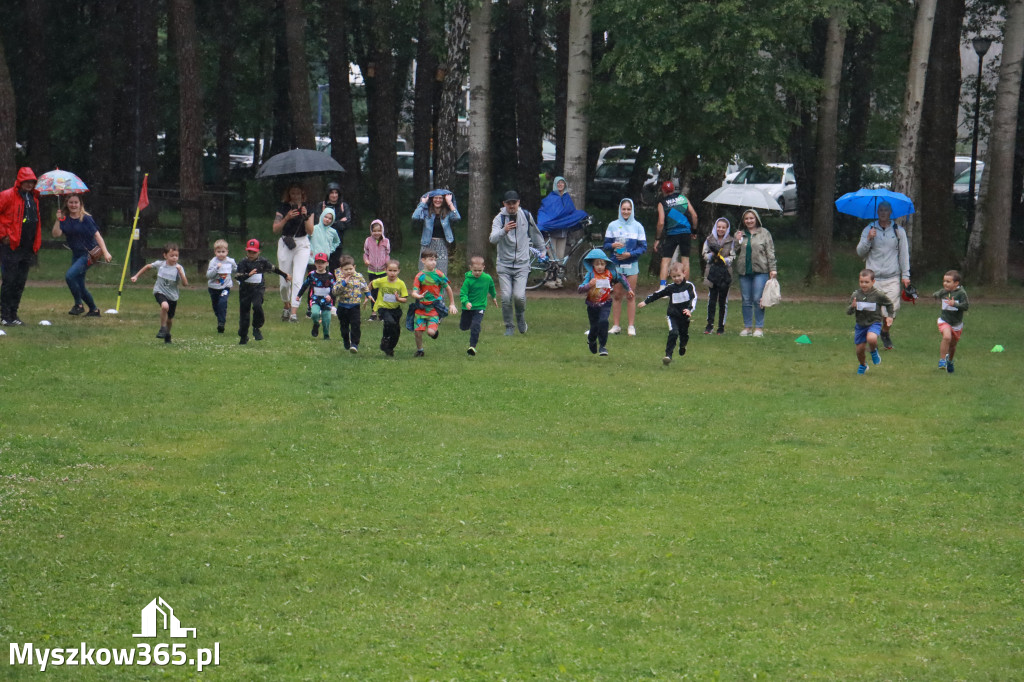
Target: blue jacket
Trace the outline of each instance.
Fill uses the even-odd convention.
[[[434,216],[430,211],[431,199],[435,196],[453,195],[450,190],[436,189],[427,193],[428,203],[419,203],[412,215],[412,220],[423,220],[423,226],[421,240],[421,246],[427,247],[432,239],[435,220]],[[453,196],[454,211],[441,216],[441,222],[444,233],[445,241],[450,244],[455,241],[450,222],[460,220],[461,216],[458,210]]]
[[[612,256],[612,260],[617,266],[628,265],[636,262],[647,250],[647,245],[644,227],[631,215],[628,221],[622,217],[622,204],[627,201],[634,202],[627,198],[619,202],[619,219],[611,222],[606,230],[604,248],[607,253]],[[612,246],[616,241],[624,244],[624,250],[629,253],[630,257],[623,260],[618,259]]]
[[[559,181],[565,182],[564,178],[560,176],[555,178],[552,191],[544,197],[537,215],[537,225],[541,232],[569,229],[588,217],[586,211],[577,209],[570,195],[567,184],[565,190],[560,194],[556,188]]]

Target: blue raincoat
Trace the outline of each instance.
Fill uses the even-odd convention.
[[[555,178],[552,191],[543,198],[537,216],[537,227],[542,232],[569,229],[588,217],[587,212],[576,208],[569,192],[567,183],[564,191],[559,195],[557,187],[559,181],[565,182],[564,178],[560,176]]]

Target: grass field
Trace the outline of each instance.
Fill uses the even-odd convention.
[[[0,629],[6,642],[48,647],[135,647],[139,640],[140,609],[159,595],[197,635],[188,650],[219,643],[221,663],[200,676],[232,680],[390,680],[881,679],[936,680],[1020,679],[1024,668],[1024,470],[1022,466],[1021,303],[973,305],[952,376],[938,370],[934,303],[904,309],[893,335],[898,347],[866,376],[856,377],[851,328],[843,303],[786,303],[768,313],[765,339],[739,338],[740,303],[732,303],[729,335],[692,335],[688,356],[664,368],[664,302],[639,312],[639,337],[613,336],[608,359],[586,352],[584,305],[577,298],[530,300],[527,336],[501,337],[499,310],[488,311],[478,358],[465,356],[466,336],[449,317],[424,359],[412,359],[412,335],[404,332],[394,360],[376,351],[380,327],[366,322],[359,356],[309,336],[308,324],[280,324],[270,303],[266,342],[236,346],[237,297],[231,300],[228,335],[217,335],[202,280],[184,293],[170,347],[153,338],[158,324],[149,284],[130,287],[118,317],[70,319],[65,288],[29,286],[21,317],[34,323],[0,338]],[[199,677],[189,666],[48,668],[59,679],[183,679]],[[2,662],[1,679],[36,679],[39,668]],[[95,287],[102,309],[113,304],[112,288]],[[793,343],[806,332],[813,345]]]

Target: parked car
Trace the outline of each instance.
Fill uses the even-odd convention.
[[[954,177],[958,177],[961,173],[969,168],[971,164],[971,156],[956,156],[954,164]]]
[[[400,181],[412,182],[414,177],[414,152],[408,151],[396,151],[397,159],[398,176]],[[430,186],[433,187],[433,169],[429,169],[429,178]]]
[[[756,166],[748,166],[739,172],[731,182],[731,184],[746,184],[755,186],[765,191],[778,202],[783,212],[795,210],[797,203],[797,191],[796,180],[793,165],[788,163],[771,163],[766,165]]]
[[[953,193],[954,205],[965,210],[969,208],[970,188],[970,163],[968,162],[967,167],[955,178],[953,186]],[[985,163],[980,161],[976,163],[975,186],[974,196],[976,200],[979,195],[981,179],[984,170]]]
[[[625,190],[635,165],[634,161],[615,161],[604,163],[598,168],[592,181],[588,184],[587,195],[588,202],[598,207],[605,208],[616,208],[621,200],[625,195]],[[647,177],[641,192],[641,200],[643,204],[652,204],[657,198],[657,189],[658,177],[657,172],[652,168],[648,168]]]
[[[635,161],[638,150],[638,147],[627,147],[624,145],[611,145],[601,149],[596,164],[596,168],[600,168],[604,163],[615,162],[622,162],[626,161],[631,162]]]
[[[892,170],[890,166],[886,164],[876,163],[867,163],[862,165],[861,182],[861,186],[873,189],[890,189],[892,178]]]

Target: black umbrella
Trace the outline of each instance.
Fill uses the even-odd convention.
[[[256,178],[267,178],[285,176],[296,176],[315,175],[329,173],[345,172],[343,167],[329,155],[323,152],[307,149],[295,149],[273,156],[260,166],[256,174]]]

